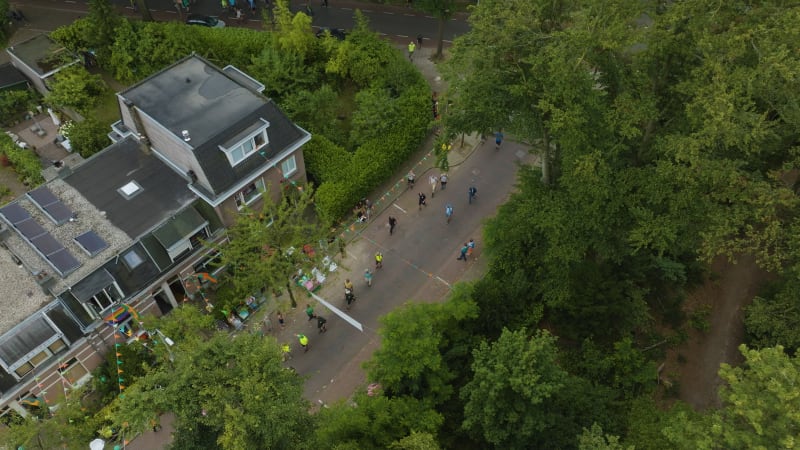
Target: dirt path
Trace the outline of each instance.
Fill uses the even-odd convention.
[[[764,281],[770,278],[769,274],[758,267],[752,256],[741,256],[735,264],[721,257],[716,259],[710,267],[714,275],[687,297],[686,307],[696,310],[704,305],[708,305],[712,308],[708,319],[709,327],[707,331],[703,332],[693,328],[689,332],[689,340],[668,357],[667,367],[673,367],[679,376],[680,388],[679,398],[699,410],[719,406],[718,390],[722,382],[718,375],[719,365],[725,363],[736,365],[743,361],[738,349],[744,338],[743,308],[749,304]],[[686,360],[682,363],[676,362],[678,355]]]

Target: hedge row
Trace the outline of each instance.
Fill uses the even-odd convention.
[[[32,149],[25,149],[18,147],[8,135],[3,132],[0,136],[0,153],[6,157],[13,167],[19,178],[26,186],[33,187],[43,183],[44,179],[41,174],[42,166],[38,157]]]
[[[389,123],[393,124],[390,131],[384,136],[366,141],[351,154],[322,137],[313,139],[304,150],[309,171],[317,176],[320,184],[316,192],[316,205],[321,215],[330,220],[335,220],[345,216],[358,201],[386,180],[395,175],[396,169],[416,150],[425,137],[430,126],[429,113],[430,94],[427,86],[423,84],[407,91],[401,95],[398,117]]]

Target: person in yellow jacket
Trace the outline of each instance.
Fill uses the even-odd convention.
[[[376,252],[375,257],[375,261],[376,269],[378,269],[382,268],[382,264],[383,256],[381,252]]]
[[[298,339],[301,346],[304,350],[304,352],[307,352],[309,347],[309,340],[305,335],[301,334],[297,334],[296,336]]]
[[[414,52],[416,48],[416,44],[412,41],[408,43],[408,51],[409,59],[410,61],[413,57]]]

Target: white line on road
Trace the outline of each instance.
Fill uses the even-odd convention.
[[[383,14],[392,15],[396,14],[395,13],[387,11],[384,11]]]
[[[437,276],[434,277],[441,282],[449,287],[451,287],[451,285],[446,281],[437,275]]]
[[[400,210],[405,214],[407,214],[407,211],[400,207],[395,203],[393,203],[393,206]]]
[[[405,38],[409,37],[406,35],[396,35],[396,36],[404,38]]]

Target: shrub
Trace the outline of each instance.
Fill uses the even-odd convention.
[[[13,90],[0,92],[0,125],[7,126],[11,124],[16,120],[19,119],[37,103],[38,95],[32,90],[24,89],[26,90]]]
[[[23,149],[17,146],[9,136],[4,133],[0,135],[0,153],[6,156],[17,174],[19,179],[27,186],[35,186],[43,183],[44,179],[41,173],[42,168],[38,157],[31,149]]]
[[[86,158],[103,149],[111,143],[107,135],[110,130],[106,125],[93,118],[88,118],[81,122],[72,122],[67,126],[62,127],[62,134],[69,139],[73,149],[79,153],[82,157]]]

